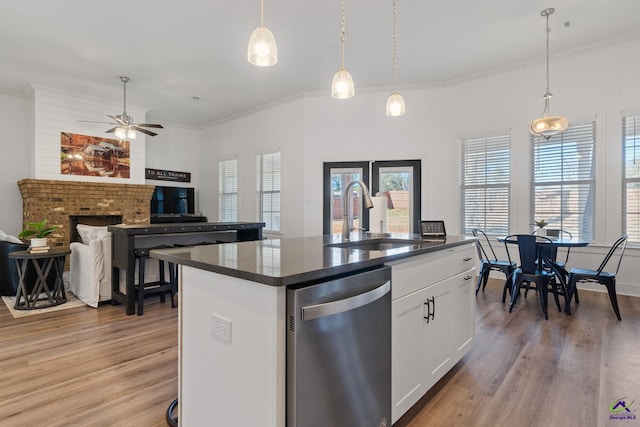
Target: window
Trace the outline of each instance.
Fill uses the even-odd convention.
[[[595,122],[574,123],[564,132],[547,140],[539,136],[532,136],[532,184],[531,221],[545,219],[551,227],[564,229],[570,232],[574,238],[590,241],[594,239],[595,199],[595,135],[596,127]]]
[[[363,162],[338,162],[324,163],[323,180],[323,234],[342,233],[343,217],[343,193],[348,183],[355,180],[362,180],[369,188],[369,163],[365,161]],[[360,186],[353,186],[353,191],[350,195],[352,206],[350,213],[353,217],[351,218],[354,228],[368,228],[368,217],[363,206]],[[359,215],[362,211],[363,215]]]
[[[386,225],[386,232],[417,233],[419,229],[417,225],[421,219],[421,160],[401,160],[399,161],[377,161],[372,164],[372,195],[387,196]],[[379,230],[375,224],[371,224],[371,230]]]
[[[238,220],[238,163],[237,159],[219,161],[219,220],[226,222],[234,222]]]
[[[279,151],[274,153],[256,155],[256,166],[258,209],[258,221],[265,222],[265,231],[281,231],[280,217],[281,165],[281,153]]]
[[[623,164],[622,201],[622,229],[623,234],[629,234],[629,242],[640,243],[640,117],[639,113],[634,114],[623,112],[622,125]]]
[[[474,228],[479,228],[489,234],[497,234],[504,235],[509,233],[509,218],[510,166],[510,133],[504,133],[484,137],[461,139],[461,213],[463,233],[470,234]]]

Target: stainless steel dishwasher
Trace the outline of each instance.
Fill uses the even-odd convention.
[[[329,281],[287,290],[287,427],[391,427],[391,297],[390,288],[391,268],[383,267]]]

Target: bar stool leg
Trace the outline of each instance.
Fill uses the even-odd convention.
[[[144,276],[145,264],[144,257],[138,257],[138,265],[139,269],[138,274],[138,292],[137,296],[138,300],[138,316],[143,315],[144,295]]]

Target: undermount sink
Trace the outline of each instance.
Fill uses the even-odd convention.
[[[401,239],[373,239],[371,240],[366,240],[343,242],[328,244],[326,246],[341,248],[345,248],[366,251],[377,250],[381,251],[401,248],[419,245],[422,242],[418,241]]]

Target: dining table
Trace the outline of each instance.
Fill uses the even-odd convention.
[[[539,237],[535,240],[538,251],[538,259],[539,265],[547,265],[555,274],[558,279],[561,283],[566,292],[565,306],[564,310],[566,314],[571,314],[570,306],[570,302],[576,291],[574,284],[570,289],[566,279],[569,273],[564,266],[548,256],[550,252],[546,250],[550,244],[558,248],[565,248],[584,247],[588,246],[590,242],[586,240],[578,238],[567,238],[547,236],[543,236],[544,238]],[[506,239],[511,236],[498,236],[497,240],[502,243],[517,244],[517,240],[513,239]]]

